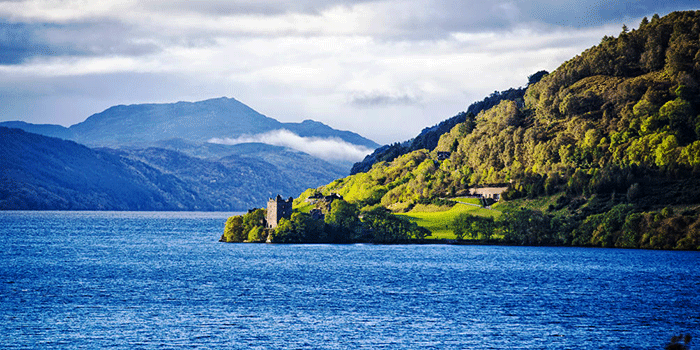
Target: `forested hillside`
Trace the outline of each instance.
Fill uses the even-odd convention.
[[[423,129],[419,135],[410,140],[380,147],[361,161],[354,164],[351,170],[351,175],[362,172],[367,172],[375,164],[379,162],[386,162],[391,161],[402,155],[418,150],[424,149],[431,150],[435,149],[441,136],[448,132],[456,125],[470,119],[475,115],[496,105],[505,100],[515,101],[522,104],[525,88],[512,88],[501,92],[496,91],[489,96],[480,101],[471,104],[466,111],[460,113],[434,126]],[[544,71],[540,71],[530,76],[528,85],[532,84],[540,80],[548,72]]]
[[[553,203],[544,212],[515,209],[505,215],[499,229],[506,242],[520,244],[565,244],[628,247],[700,249],[700,115],[700,11],[673,13],[661,18],[644,19],[638,29],[630,31],[625,26],[618,37],[604,37],[600,44],[575,57],[527,88],[522,101],[504,100],[494,107],[467,118],[441,137],[434,150],[417,150],[390,161],[377,163],[367,172],[340,179],[318,189],[323,193],[338,192],[348,200],[367,206],[380,204],[395,211],[406,211],[416,204],[465,193],[470,187],[500,183],[509,184],[505,199],[550,197]],[[437,151],[451,152],[448,160],[437,161]],[[316,191],[310,189],[301,199]]]

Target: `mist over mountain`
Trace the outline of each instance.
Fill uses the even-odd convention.
[[[242,210],[264,204],[267,198],[280,194],[294,196],[310,186],[317,186],[348,174],[351,164],[379,145],[353,132],[336,130],[322,123],[309,120],[298,123],[283,123],[263,115],[233,98],[218,98],[197,102],[182,102],[167,104],[143,104],[112,107],[68,128],[57,125],[38,125],[22,122],[4,122],[2,152],[6,156],[3,161],[0,209],[184,210]]]
[[[253,137],[275,131],[285,130],[303,138],[325,139],[342,141],[357,149],[358,153],[367,153],[380,145],[353,132],[336,130],[322,123],[310,120],[306,120],[300,123],[283,123],[259,113],[248,106],[232,98],[221,97],[197,102],[185,102],[153,104],[118,105],[92,115],[82,122],[66,128],[58,125],[37,125],[21,122],[2,122],[0,126],[19,128],[29,132],[72,140],[90,147],[131,148],[140,148],[149,147],[165,140],[178,139],[197,144],[206,143],[213,139],[234,139],[242,137]]]
[[[263,115],[235,99],[222,97],[205,101],[114,106],[68,128],[58,125],[38,125],[18,121],[1,123],[3,140],[0,150],[5,156],[1,161],[0,209],[133,210],[242,210],[263,205],[268,198],[278,195],[295,196],[310,186],[318,186],[348,174],[351,165],[379,145],[353,132],[336,130],[322,123],[310,120],[299,123],[283,123]]]

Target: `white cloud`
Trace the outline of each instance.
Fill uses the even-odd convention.
[[[365,147],[352,144],[338,138],[330,138],[302,137],[286,129],[280,129],[260,134],[250,135],[246,135],[236,138],[214,138],[208,141],[209,143],[232,145],[244,143],[263,143],[278,146],[288,147],[328,161],[350,161],[355,162],[361,160],[367,155],[373,151]]]
[[[200,46],[164,45],[164,50],[137,56],[118,54],[99,56],[34,58],[19,65],[0,66],[0,72],[6,76],[22,77],[23,85],[0,83],[0,97],[5,90],[30,89],[32,85],[46,84],[46,79],[82,77],[108,82],[109,75],[130,73],[137,78],[109,89],[119,94],[99,98],[104,104],[102,110],[119,103],[169,102],[224,96],[233,96],[261,113],[282,121],[318,120],[339,129],[351,130],[382,143],[401,141],[414,136],[422,129],[454,115],[494,91],[525,85],[529,75],[542,69],[550,70],[599,41],[602,36],[616,34],[616,27],[595,28],[584,31],[561,29],[547,31],[525,26],[518,30],[477,34],[457,31],[448,37],[437,40],[382,40],[369,36],[297,36],[261,37],[253,36],[212,38],[212,43]],[[59,121],[60,112],[44,116],[44,123],[73,124],[100,110],[87,110],[84,115],[72,114],[73,120]],[[82,94],[95,100],[97,91],[82,82],[71,84],[71,97],[80,105],[81,86],[86,86]],[[139,76],[164,74],[175,77],[166,84],[146,85],[154,82]],[[20,112],[21,117],[11,117],[0,102],[0,115],[7,119],[25,118],[26,114]],[[63,87],[57,86],[55,93],[62,94]],[[33,103],[43,105],[40,98]]]
[[[385,92],[377,91],[373,91],[369,92],[359,92],[351,94],[350,103],[358,106],[371,107],[391,105],[410,105],[420,103],[420,98],[412,94],[406,93]]]
[[[397,41],[378,40],[369,36],[302,36],[217,38],[213,44],[199,47],[169,46],[159,52],[137,56],[116,55],[92,57],[54,57],[36,58],[19,65],[0,66],[0,72],[7,77],[22,77],[23,85],[0,83],[0,93],[46,84],[47,79],[74,77],[78,82],[71,84],[71,96],[80,106],[80,93],[94,100],[100,91],[84,84],[85,78],[109,82],[109,75],[130,73],[136,78],[111,88],[113,95],[100,98],[104,109],[116,104],[167,102],[225,96],[235,97],[261,113],[282,121],[318,120],[338,129],[352,130],[381,143],[401,141],[415,136],[421,129],[451,117],[494,91],[525,85],[529,75],[542,69],[550,70],[599,41],[602,36],[614,34],[617,29],[604,27],[585,31],[563,30],[542,31],[535,28],[525,28],[515,31],[480,34],[460,32],[439,40]],[[44,123],[73,124],[100,110],[87,110],[84,115],[70,114],[75,119],[68,121],[55,120],[60,113],[45,115]],[[143,79],[142,75],[164,75],[174,77],[166,84],[153,84],[153,79]],[[17,119],[4,112],[0,102],[0,114],[7,119]],[[64,88],[57,86],[54,91],[60,95]],[[43,105],[39,98],[34,104]]]

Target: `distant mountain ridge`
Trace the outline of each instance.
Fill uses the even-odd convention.
[[[263,205],[268,198],[280,194],[294,197],[310,186],[317,186],[348,174],[352,158],[379,145],[353,132],[336,130],[322,123],[310,120],[299,123],[283,123],[259,113],[235,99],[223,97],[198,102],[122,105],[111,107],[67,128],[59,125],[33,124],[18,121],[0,123],[0,154],[4,155],[0,162],[0,209],[103,210],[176,210],[237,211]],[[313,152],[337,148],[342,151],[334,153]],[[349,159],[341,152],[349,148]],[[317,140],[327,141],[318,146]]]
[[[54,137],[69,139],[93,147],[123,147],[138,148],[149,147],[160,141],[172,139],[179,139],[197,143],[204,143],[213,138],[231,138],[268,132],[281,129],[286,129],[302,137],[335,138],[357,146],[373,149],[379,147],[377,143],[352,132],[337,130],[317,121],[307,120],[300,123],[284,123],[263,115],[233,98],[222,97],[195,102],[186,102],[151,104],[117,105],[92,115],[82,122],[68,127],[47,124],[39,125],[22,122],[1,122],[0,126],[19,128],[26,131]]]
[[[38,134],[46,136],[59,138],[69,140],[75,137],[70,129],[60,125],[50,124],[34,124],[21,121],[8,121],[6,122],[0,122],[0,126],[10,128],[20,129],[31,133]]]

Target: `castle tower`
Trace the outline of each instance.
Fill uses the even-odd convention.
[[[273,229],[277,227],[280,219],[284,218],[291,219],[293,198],[289,197],[286,201],[278,194],[277,197],[273,199],[269,199],[267,206],[267,214],[266,219],[268,228]]]

